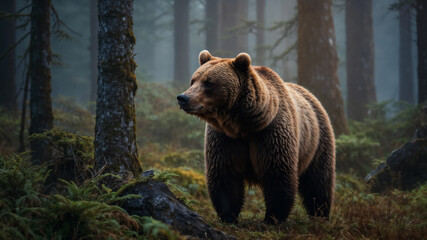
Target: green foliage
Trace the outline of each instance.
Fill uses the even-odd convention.
[[[391,152],[410,140],[418,127],[422,125],[422,111],[421,106],[413,107],[405,103],[388,101],[369,105],[370,117],[361,122],[350,121],[350,135],[342,135],[337,138],[336,142],[337,170],[343,172],[350,173],[354,173],[360,177],[363,177],[381,161],[385,160]]]
[[[33,166],[26,154],[22,155],[14,155],[10,157],[0,156],[0,239],[138,239],[176,239],[180,238],[178,234],[170,229],[167,225],[147,217],[130,216],[121,208],[113,204],[127,199],[140,197],[135,195],[120,196],[124,191],[138,181],[127,183],[115,191],[104,186],[100,183],[103,178],[118,176],[104,175],[87,180],[80,186],[72,182],[62,181],[65,185],[65,193],[51,196],[42,193],[44,189],[44,183],[48,174],[45,166]]]
[[[199,150],[190,150],[188,151],[181,151],[171,152],[163,157],[161,161],[167,166],[169,167],[173,167],[175,168],[184,166],[196,169],[200,171],[203,171],[204,165],[204,155],[203,151]]]
[[[0,156],[0,239],[20,239],[35,238],[37,235],[34,228],[35,222],[31,217],[30,210],[41,203],[41,198],[39,192],[43,190],[43,184],[47,176],[47,172],[45,166],[32,166],[27,153],[22,155]]]
[[[337,179],[335,199],[329,220],[309,217],[298,198],[287,221],[277,226],[266,225],[262,221],[265,211],[265,207],[261,190],[257,188],[248,190],[251,194],[246,195],[245,205],[239,218],[239,224],[233,225],[220,223],[209,201],[202,196],[198,199],[199,203],[194,204],[193,207],[206,218],[210,224],[240,239],[423,239],[427,233],[427,210],[427,201],[425,197],[427,193],[427,184],[409,192],[395,190],[388,195],[380,195],[367,192],[366,184],[362,182],[355,176],[338,174]]]
[[[416,129],[422,125],[422,110],[421,106],[414,107],[405,103],[388,101],[371,105],[369,107],[371,117],[366,119],[362,122],[350,122],[350,128],[352,133],[359,136],[366,136],[379,143],[381,147],[381,153],[387,155],[397,148],[410,140],[413,136]]]
[[[178,176],[175,180],[174,183],[180,186],[180,190],[190,194],[194,197],[207,196],[208,196],[207,192],[205,176],[201,173],[194,170],[190,168],[178,167],[180,168],[175,168],[168,170],[170,171]]]
[[[183,147],[193,149],[199,149],[203,148],[204,128],[205,124],[196,118],[188,115],[180,109],[177,104],[176,97],[180,91],[157,83],[143,83],[139,83],[139,88],[136,101],[137,134],[139,143],[145,145],[150,142],[158,143],[162,146],[172,145],[176,148]]]
[[[361,177],[363,177],[374,167],[373,163],[373,159],[378,155],[379,147],[379,143],[365,136],[351,135],[340,135],[336,140],[336,168],[341,171],[354,173]]]
[[[93,136],[94,134],[95,118],[93,114],[79,105],[75,103],[71,100],[66,98],[58,98],[54,100],[53,104],[54,114],[54,125],[59,128],[63,129],[68,132],[81,135],[88,136]]]
[[[107,177],[119,177],[110,174],[88,179],[81,185],[62,180],[65,189],[63,193],[51,196],[42,193],[47,171],[45,166],[32,166],[26,154],[22,155],[0,156],[0,239],[176,239],[181,238],[165,224],[146,217],[129,216],[124,210],[114,204],[129,198],[140,197],[133,195],[122,198],[120,194],[133,184],[147,179],[137,179],[120,187],[116,190],[110,189],[102,185],[102,180]],[[196,192],[189,192],[192,202],[191,206],[205,218],[209,224],[241,239],[382,239],[422,239],[427,233],[427,185],[423,185],[411,191],[393,191],[384,196],[367,192],[366,184],[362,182],[355,176],[338,174],[337,179],[335,199],[329,221],[308,217],[299,199],[287,221],[277,226],[265,225],[262,221],[265,211],[265,206],[261,189],[255,188],[248,189],[245,204],[238,223],[234,225],[220,223],[207,195]],[[178,168],[155,174],[155,179],[173,183],[188,189],[189,184],[197,182],[201,186],[206,183],[202,174],[187,168]]]
[[[93,137],[87,137],[74,134],[55,128],[40,134],[34,134],[30,136],[30,141],[47,141],[48,146],[52,148],[54,157],[55,160],[50,163],[53,167],[53,173],[62,179],[73,180],[79,183],[93,175],[94,159],[94,154]]]
[[[19,118],[18,118],[16,113],[9,111],[4,108],[0,106],[0,153],[4,152],[5,153],[9,153],[13,152],[14,148],[17,148],[18,144],[19,129],[20,123]]]

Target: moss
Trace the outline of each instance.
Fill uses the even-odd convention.
[[[131,195],[121,196],[124,191],[138,183],[138,181],[128,182],[115,191],[99,184],[108,176],[115,178],[111,174],[103,175],[88,179],[82,184],[77,184],[73,182],[60,181],[65,190],[54,195],[42,194],[43,184],[47,175],[47,169],[41,166],[33,166],[28,158],[24,155],[9,157],[0,156],[0,239],[182,239],[178,233],[165,224],[148,217],[131,216],[123,209],[115,205],[125,200],[138,198],[141,196]]]
[[[101,52],[101,59],[99,63],[101,70],[101,76],[105,83],[109,84],[108,89],[100,87],[105,95],[98,97],[98,103],[99,115],[104,114],[103,122],[99,121],[97,129],[97,135],[100,139],[97,154],[99,157],[99,165],[106,161],[107,166],[104,168],[108,172],[120,173],[126,175],[125,171],[131,171],[135,177],[141,172],[141,165],[138,159],[138,150],[135,133],[136,129],[136,121],[134,100],[133,96],[137,93],[137,85],[135,72],[136,64],[133,58],[133,49],[135,42],[135,38],[132,31],[132,16],[128,14],[131,6],[127,4],[123,5],[117,6],[118,2],[107,2],[104,6],[100,14],[100,24],[111,30],[102,33],[116,45],[110,46],[115,48],[115,51],[107,51],[106,48],[100,48],[107,52]],[[109,100],[109,93],[114,93],[120,96],[114,103]],[[106,46],[112,42],[105,42]],[[111,31],[112,29],[119,30],[117,31]],[[120,130],[121,126],[125,129]]]
[[[372,178],[368,183],[370,187],[370,189],[374,192],[385,192],[393,190],[396,188],[401,188],[402,184],[401,176],[399,172],[395,171],[393,171],[388,165]]]

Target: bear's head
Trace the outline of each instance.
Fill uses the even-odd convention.
[[[190,88],[177,97],[180,106],[186,113],[194,115],[206,121],[218,131],[224,132],[231,137],[240,137],[244,135],[249,131],[245,128],[254,128],[253,124],[248,122],[251,113],[258,107],[266,107],[254,102],[255,101],[269,100],[262,96],[259,96],[266,88],[263,82],[258,79],[259,77],[251,67],[251,57],[246,53],[240,53],[234,59],[213,57],[206,49],[199,53],[199,59],[200,67],[196,70],[191,79]],[[246,109],[251,107],[251,110]]]

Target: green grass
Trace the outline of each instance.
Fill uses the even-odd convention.
[[[370,193],[368,185],[356,175],[338,173],[335,191],[335,199],[329,221],[322,219],[309,217],[298,198],[296,203],[287,221],[277,226],[267,225],[262,222],[265,212],[265,206],[261,190],[256,187],[247,189],[245,204],[239,218],[239,224],[225,224],[220,222],[211,203],[207,192],[203,169],[198,167],[200,162],[187,162],[185,167],[170,168],[169,165],[160,165],[165,156],[160,154],[156,162],[155,155],[151,156],[157,168],[164,169],[179,175],[170,182],[172,191],[178,196],[185,199],[187,204],[207,220],[210,225],[240,239],[423,239],[427,234],[427,183],[411,191],[404,191],[396,190],[382,194]]]
[[[373,194],[362,179],[367,172],[389,155],[391,151],[409,140],[417,126],[421,125],[420,109],[389,102],[371,106],[372,115],[363,122],[350,122],[351,135],[337,137],[337,151],[338,171],[335,198],[329,221],[308,217],[298,198],[287,221],[277,226],[263,224],[265,209],[262,193],[258,188],[247,189],[246,200],[238,224],[224,224],[220,222],[212,206],[207,191],[203,165],[203,145],[204,123],[195,118],[185,114],[177,108],[175,97],[178,90],[152,83],[141,83],[137,97],[137,135],[140,145],[140,158],[145,171],[152,168],[161,171],[155,178],[167,182],[173,192],[189,206],[207,220],[209,224],[239,239],[423,239],[427,234],[427,183],[411,191],[396,190],[382,194]],[[55,130],[32,138],[47,140],[53,149],[57,164],[72,161],[78,166],[80,175],[76,183],[69,181],[58,181],[61,190],[54,194],[47,194],[44,185],[48,171],[46,166],[33,166],[28,159],[28,154],[16,155],[19,122],[17,114],[0,109],[0,239],[180,239],[179,234],[164,224],[147,217],[130,216],[115,204],[121,200],[119,192],[133,183],[115,191],[99,184],[100,178],[92,178],[93,156],[92,138],[83,136],[93,136],[94,118],[93,114],[65,99],[57,99],[55,103],[55,125],[68,131]]]

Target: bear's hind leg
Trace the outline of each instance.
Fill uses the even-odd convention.
[[[318,149],[311,164],[309,166],[302,174],[299,178],[299,191],[302,198],[304,206],[310,216],[315,216],[329,218],[330,209],[332,204],[333,198],[335,179],[335,159],[334,150],[333,141],[329,141],[329,145],[323,144],[319,144]]]

